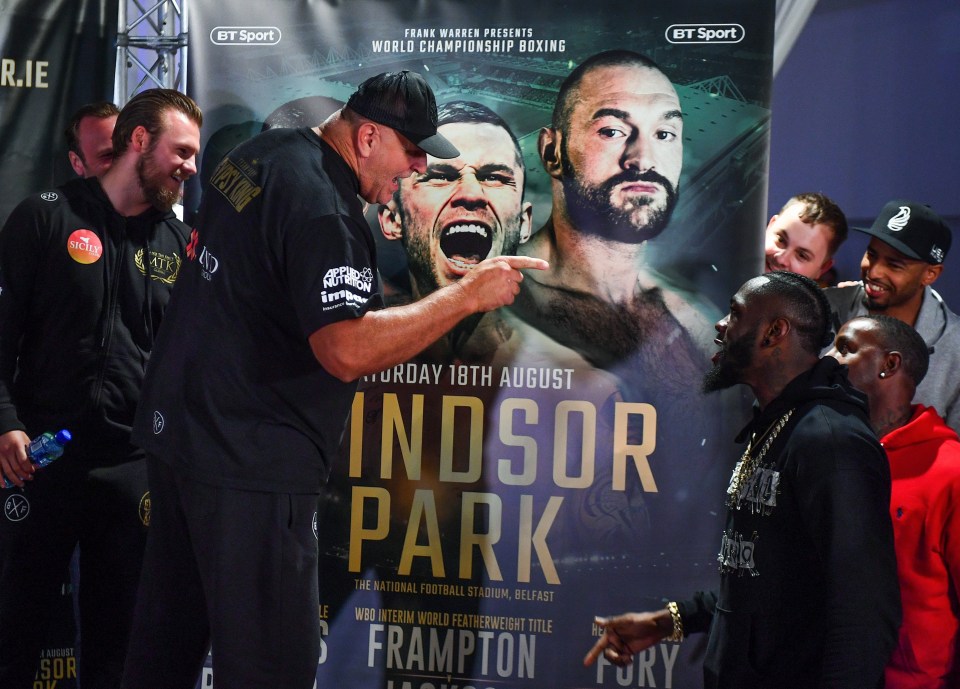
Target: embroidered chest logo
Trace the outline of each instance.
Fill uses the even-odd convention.
[[[158,251],[150,251],[150,278],[171,286],[176,280],[180,272],[181,258],[175,254],[162,254]],[[133,261],[142,276],[147,274],[147,265],[143,258],[144,250],[139,248],[133,256]]]
[[[149,261],[149,274],[152,279],[168,284],[172,284],[176,281],[181,265],[181,258],[178,254],[167,255],[151,250]],[[147,275],[147,266],[144,259],[145,250],[141,248],[134,255],[134,262],[141,275]]]
[[[746,540],[737,530],[723,533],[720,552],[717,559],[720,564],[720,573],[735,573],[741,577],[747,571],[752,576],[759,576],[754,559],[755,545],[759,535],[754,531],[751,540]]]
[[[69,235],[67,242],[67,251],[71,258],[78,263],[83,264],[93,264],[101,258],[103,251],[103,246],[101,240],[93,231],[80,228]]]

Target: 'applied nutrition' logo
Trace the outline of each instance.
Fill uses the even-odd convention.
[[[87,229],[78,229],[71,234],[68,238],[67,245],[67,250],[71,258],[75,261],[82,264],[92,264],[99,260],[103,252],[103,246],[101,241],[97,235],[92,231]]]

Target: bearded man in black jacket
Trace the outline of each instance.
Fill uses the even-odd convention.
[[[202,113],[190,98],[173,90],[154,89],[135,95],[118,116],[113,134],[114,162],[101,178],[75,179],[56,189],[28,197],[13,211],[0,234],[0,476],[15,486],[0,493],[0,688],[30,689],[62,576],[76,544],[80,544],[79,611],[82,649],[78,671],[85,689],[104,689],[118,687],[125,657],[150,507],[143,453],[130,445],[130,429],[146,365],[188,242],[189,229],[171,212],[184,180],[195,174]],[[33,436],[65,428],[74,435],[61,459],[40,471],[28,460],[25,447]]]
[[[848,384],[846,368],[830,358],[819,359],[819,353],[829,340],[829,305],[813,280],[793,273],[777,272],[749,280],[732,298],[729,314],[716,324],[718,351],[703,386],[708,391],[747,384],[758,399],[754,419],[737,437],[748,446],[733,471],[726,497],[727,515],[719,556],[721,579],[719,592],[697,593],[690,601],[670,602],[664,610],[596,619],[605,632],[584,659],[588,665],[601,655],[616,665],[629,664],[635,653],[663,640],[680,642],[686,634],[710,630],[704,672],[705,688],[776,689],[823,687],[857,689],[882,686],[883,668],[896,642],[901,610],[889,513],[890,474],[884,453],[869,425],[865,396]]]

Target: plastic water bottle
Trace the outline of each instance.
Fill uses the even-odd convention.
[[[34,439],[28,444],[27,453],[28,459],[38,468],[43,468],[64,454],[65,444],[73,438],[69,430],[63,429],[54,434],[46,432]],[[15,485],[9,481],[3,478],[3,488],[10,488]]]

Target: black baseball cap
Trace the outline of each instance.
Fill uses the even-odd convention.
[[[353,111],[371,120],[396,130],[429,155],[442,159],[457,158],[460,154],[457,148],[437,132],[438,115],[434,93],[422,76],[415,72],[405,71],[383,73],[366,79],[349,98],[347,105]]]
[[[952,239],[951,231],[942,219],[927,206],[901,199],[888,202],[883,208],[870,228],[853,228],[859,231],[876,237],[911,258],[937,265],[942,264],[950,248]]]

